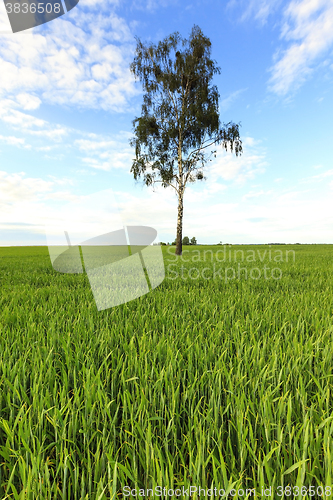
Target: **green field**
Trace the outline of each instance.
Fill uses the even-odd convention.
[[[167,275],[162,284],[150,293],[120,306],[97,312],[87,275],[61,274],[52,269],[47,247],[0,247],[1,308],[0,314],[0,499],[58,500],[126,498],[123,487],[148,489],[157,486],[173,489],[192,486],[230,490],[255,488],[257,498],[332,498],[333,418],[333,245],[255,245],[226,247],[232,261],[218,261],[214,253],[224,248],[217,246],[184,246],[186,262],[174,257],[175,247],[162,247]],[[314,488],[315,495],[295,493],[301,485]],[[263,276],[263,265],[276,269],[275,278]],[[293,494],[278,494],[278,487],[294,486]],[[275,494],[262,497],[261,490],[270,486]],[[246,493],[224,498],[252,498]],[[222,272],[213,278],[213,264]],[[237,278],[237,263],[247,270],[243,270]],[[322,496],[320,486],[328,487]],[[194,493],[191,498],[205,498]]]

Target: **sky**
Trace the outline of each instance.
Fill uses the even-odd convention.
[[[184,197],[183,236],[196,237],[198,244],[232,243],[333,243],[333,166],[332,162],[333,112],[333,0],[231,0],[227,1],[147,0],[81,0],[77,6],[63,16],[41,26],[12,34],[4,5],[0,0],[0,246],[29,245],[46,245],[45,225],[71,212],[71,208],[110,190],[116,198],[123,223],[129,225],[141,224],[157,230],[157,241],[172,242],[176,238],[177,198],[173,188],[148,187],[136,182],[130,171],[135,154],[129,143],[133,133],[132,121],[141,114],[143,95],[141,83],[135,80],[128,67],[135,56],[136,37],[146,43],[157,43],[175,31],[188,39],[193,25],[198,25],[212,43],[211,55],[222,71],[212,79],[219,91],[220,123],[239,122],[244,154],[237,156],[217,145],[217,157],[204,168],[206,180],[187,185]]]

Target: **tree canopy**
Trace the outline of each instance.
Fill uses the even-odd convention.
[[[202,169],[208,161],[206,148],[220,143],[227,152],[229,144],[231,152],[235,151],[236,156],[242,152],[242,143],[239,136],[239,125],[230,122],[221,126],[218,107],[219,93],[217,87],[210,84],[214,74],[221,72],[211,57],[211,41],[205,37],[199,27],[195,25],[191,32],[189,40],[183,39],[177,31],[156,44],[145,45],[137,38],[136,54],[130,68],[135,77],[141,81],[144,92],[141,116],[133,119],[134,136],[129,143],[136,149],[131,170],[136,181],[143,176],[143,182],[148,186],[160,182],[163,187],[173,186],[178,196],[177,242],[176,254],[181,255],[182,241],[183,197],[187,182],[205,179]],[[211,154],[217,155],[215,149]]]

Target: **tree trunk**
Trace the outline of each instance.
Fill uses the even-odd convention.
[[[182,235],[183,215],[183,191],[180,187],[179,193],[178,208],[177,226],[176,247],[175,255],[179,255],[178,256],[182,255]]]
[[[182,152],[182,130],[180,126],[179,131],[178,154],[178,165],[179,179],[178,202],[178,210],[177,225],[176,248],[175,255],[180,256],[182,255],[182,234],[183,212],[183,196],[185,187],[183,183],[183,175]]]

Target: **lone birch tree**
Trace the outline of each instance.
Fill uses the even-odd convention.
[[[183,39],[177,31],[157,44],[144,45],[136,36],[137,45],[135,56],[130,68],[134,76],[142,83],[144,92],[141,116],[133,120],[134,137],[130,141],[130,145],[136,149],[131,170],[137,182],[142,175],[144,184],[149,186],[159,182],[165,187],[172,186],[178,195],[178,210],[176,240],[176,255],[182,255],[183,204],[185,188],[188,182],[205,179],[203,169],[208,161],[212,161],[207,155],[206,149],[220,143],[227,152],[229,144],[231,152],[235,151],[236,156],[242,153],[242,142],[239,135],[239,124],[230,123],[220,125],[218,106],[219,93],[217,87],[210,84],[214,74],[220,73],[220,69],[210,57],[211,51],[211,43],[198,26],[194,25],[189,40]],[[216,149],[209,154],[216,156]]]

